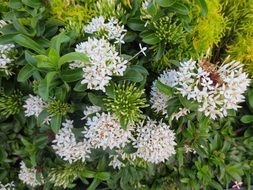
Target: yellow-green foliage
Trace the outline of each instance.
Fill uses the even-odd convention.
[[[122,17],[125,12],[120,3],[119,3],[115,0],[98,0],[96,3],[96,8],[95,8],[97,16],[98,15],[100,15],[107,19],[110,19],[111,17],[118,18],[118,19]]]
[[[57,18],[63,21],[67,24],[66,28],[67,30],[71,29],[76,31],[77,32],[81,32],[82,29],[84,24],[88,23],[91,19],[91,18],[95,16],[95,4],[96,0],[87,0],[83,1],[79,0],[51,0],[50,2],[51,14],[52,14]]]
[[[229,28],[227,32],[228,36],[227,53],[233,57],[231,58],[238,60],[246,65],[246,69],[251,76],[253,76],[253,20],[253,0],[244,0],[240,1],[234,0],[225,0],[223,3],[224,11],[229,21]]]
[[[201,54],[205,53],[208,48],[212,48],[213,46],[218,44],[223,36],[224,36],[227,23],[227,22],[226,18],[222,15],[221,10],[221,6],[219,2],[219,0],[208,0],[207,3],[208,8],[208,12],[207,16],[201,16],[197,18],[197,23],[194,27],[193,30],[194,34],[193,39],[193,45],[196,50],[199,54]]]

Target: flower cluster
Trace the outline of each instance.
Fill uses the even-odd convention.
[[[15,185],[13,181],[10,183],[8,183],[4,185],[0,182],[0,190],[15,190]]]
[[[25,100],[25,105],[24,103],[23,107],[25,110],[25,116],[30,117],[28,116],[33,116],[33,115],[37,117],[39,116],[39,115],[47,105],[40,97],[36,96],[34,96],[30,94],[29,96],[30,97]]]
[[[24,183],[31,186],[32,187],[39,186],[43,184],[44,182],[44,181],[43,177],[41,173],[38,173],[37,169],[33,168],[27,168],[24,162],[23,161],[19,164],[21,165],[20,168],[19,179]]]
[[[124,29],[124,25],[120,26],[117,20],[113,18],[111,18],[107,23],[104,18],[105,17],[100,16],[92,19],[92,20],[88,25],[84,27],[84,31],[87,33],[93,34],[94,33],[101,37],[104,37],[109,40],[116,40],[115,43],[120,43],[124,44],[123,38],[124,38],[126,30]]]
[[[85,138],[88,139],[89,142],[93,148],[101,148],[105,150],[107,148],[113,149],[114,148],[119,148],[123,147],[133,138],[131,132],[133,128],[130,126],[128,126],[127,130],[122,129],[119,120],[113,115],[109,113],[108,114],[104,113],[101,114],[97,113],[96,116],[91,117],[93,118],[88,118],[87,125],[88,126],[83,133]]]
[[[136,155],[141,158],[145,160],[150,162],[155,163],[163,162],[168,159],[174,154],[175,154],[175,144],[176,146],[175,138],[176,138],[174,133],[170,128],[170,127],[161,121],[159,123],[148,118],[145,125],[143,121],[138,127],[137,130],[137,137],[135,141],[133,143],[134,146],[137,150]]]
[[[199,107],[198,111],[203,112],[206,116],[210,116],[212,119],[216,119],[218,116],[223,117],[227,116],[227,112],[232,109],[236,110],[241,106],[237,105],[245,100],[243,94],[246,90],[250,83],[247,75],[242,69],[243,65],[241,63],[234,61],[223,65],[218,68],[214,68],[214,65],[205,61],[201,61],[197,65],[197,62],[190,60],[191,61],[182,62],[177,73],[178,77],[178,87],[176,88],[181,94],[189,99],[197,101],[199,103]]]
[[[14,48],[15,48],[14,44],[6,44],[4,45],[0,45],[0,69],[4,70],[7,73],[5,74],[10,74],[8,70],[8,69],[10,65],[14,60],[14,54],[13,54],[15,50]]]
[[[73,126],[73,121],[69,120],[66,120],[65,123],[61,124],[64,126],[60,130],[56,135],[55,139],[53,141],[54,144],[52,146],[56,153],[57,154],[62,158],[70,163],[80,160],[85,161],[85,159],[89,157],[90,150],[90,146],[89,145],[85,139],[81,142],[77,142],[74,133],[72,132]]]
[[[167,106],[167,101],[172,97],[167,96],[161,92],[159,90],[156,85],[156,81],[154,81],[152,86],[151,89],[151,99],[150,97],[151,106],[157,113],[161,113],[166,116],[167,110],[166,111]],[[159,76],[158,80],[164,84],[171,87],[175,87],[178,83],[178,81],[177,72],[174,70],[166,70]]]
[[[102,110],[101,109],[101,108],[97,106],[87,106],[85,110],[83,111],[84,117],[81,119],[85,119],[92,114],[96,113]]]
[[[70,64],[70,67],[73,68],[77,67],[82,68],[84,73],[83,75],[84,79],[80,82],[83,84],[88,84],[87,87],[88,89],[92,89],[105,91],[105,86],[107,86],[112,77],[110,76],[115,75],[122,76],[124,71],[126,70],[127,65],[126,65],[128,61],[120,57],[114,46],[104,39],[88,38],[88,41],[80,43],[76,47],[75,51],[86,54],[89,57],[90,63],[76,62]]]

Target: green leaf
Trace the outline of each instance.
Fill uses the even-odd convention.
[[[181,14],[182,15],[188,15],[189,14],[189,10],[188,7],[187,7],[183,4],[178,2],[176,3],[171,7],[169,8],[171,9],[177,13]]]
[[[60,34],[54,37],[53,38],[51,41],[50,47],[56,50],[56,52],[60,53],[58,52],[60,52],[60,48],[62,43],[67,42],[70,40],[70,37],[64,34],[65,33],[60,33]]]
[[[91,184],[87,189],[88,190],[96,190],[96,189],[100,183],[101,181],[95,178],[95,180],[94,178]]]
[[[246,124],[251,123],[253,122],[253,115],[246,115],[242,116],[240,120],[241,122]]]
[[[55,95],[56,99],[60,100],[64,102],[64,101],[66,98],[67,94],[67,90],[65,86],[66,85],[63,85],[59,87],[56,87],[55,91]]]
[[[104,103],[103,100],[104,96],[98,95],[93,94],[95,93],[88,93],[88,97],[91,103],[94,105],[101,107],[103,107]]]
[[[120,118],[120,124],[122,129],[127,129],[128,121],[126,118]]]
[[[201,15],[202,14],[203,16],[207,16],[208,12],[208,8],[206,2],[206,0],[198,0],[198,2],[200,5],[202,9]]]
[[[33,73],[36,69],[32,66],[30,64],[26,64],[19,72],[17,77],[17,81],[20,82],[24,82],[33,75]]]
[[[51,48],[49,51],[48,55],[49,59],[52,64],[52,66],[53,64],[55,68],[57,68],[58,62],[60,57],[59,52],[55,49]]]
[[[198,106],[199,106],[197,102],[190,100],[189,101],[186,97],[180,96],[179,95],[179,99],[181,103],[184,107],[189,109],[193,111],[197,111],[198,110]]]
[[[57,72],[49,72],[46,76],[44,80],[43,78],[42,82],[41,80],[38,87],[38,93],[42,98],[42,99],[46,101],[47,99],[48,101],[49,93],[50,84],[53,79],[57,74]]]
[[[138,18],[133,18],[129,19],[127,26],[128,25],[129,27],[130,28],[135,31],[141,31],[145,30],[145,27],[143,22]]]
[[[166,95],[170,96],[173,95],[174,90],[173,89],[173,88],[169,86],[164,84],[158,80],[157,80],[155,84],[156,84],[156,86],[159,90],[160,91]]]
[[[12,43],[13,41],[13,37],[17,35],[15,34],[6,34],[8,35],[4,35],[0,36],[0,43],[1,45],[4,44]]]
[[[82,171],[79,173],[80,177],[84,179],[87,178],[95,178],[93,177],[97,174],[93,171],[87,170],[83,170],[85,171]]]
[[[74,91],[79,92],[84,92],[87,88],[87,84],[81,84],[81,81],[77,82],[74,88]]]
[[[81,61],[85,63],[88,63],[89,61],[89,59],[85,54],[77,52],[73,52],[69,53],[61,57],[59,60],[58,66],[61,67],[64,63],[74,61],[76,60]]]
[[[41,5],[41,1],[39,0],[22,0],[23,3],[28,6],[35,8],[39,8]]]
[[[37,32],[33,29],[29,29],[33,31],[28,32],[30,31],[27,31],[27,28],[21,24],[18,20],[15,15],[14,15],[12,20],[14,28],[21,33],[25,34],[25,35],[33,37],[36,33]]]
[[[95,176],[95,178],[102,180],[108,180],[110,177],[110,173],[108,172],[97,172]]]
[[[44,48],[30,38],[24,35],[20,34],[16,35],[13,39],[15,42],[22,46],[30,49],[35,51],[36,52],[40,54],[44,54],[44,56],[46,52]]]
[[[177,0],[155,0],[156,3],[162,7],[169,7],[176,3]]]
[[[13,9],[18,9],[22,7],[22,4],[20,0],[10,0],[9,3],[9,7]]]
[[[68,82],[74,82],[82,79],[83,77],[83,71],[80,67],[80,69],[68,69],[61,72],[61,77],[63,81]]]
[[[139,73],[136,69],[132,68],[128,68],[125,72],[123,78],[122,76],[123,80],[127,80],[135,82],[141,82],[144,78],[141,73]]]
[[[249,93],[247,94],[250,107],[253,108],[253,89],[251,89],[247,92]]]
[[[51,128],[55,134],[56,133],[59,131],[59,130],[61,126],[62,120],[62,116],[60,115],[56,115],[52,117],[50,122],[51,124]]]
[[[160,42],[160,40],[156,35],[155,33],[150,33],[152,34],[149,34],[143,37],[142,41],[148,44],[154,45],[155,44],[156,44]]]

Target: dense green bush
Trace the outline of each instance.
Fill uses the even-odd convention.
[[[248,74],[252,75],[252,1],[190,0],[56,0],[49,1],[33,0],[3,0],[0,5],[0,174],[0,189],[60,189],[80,187],[87,190],[100,189],[151,190],[168,189],[213,189],[238,188],[243,185],[250,188],[253,165],[253,92]]]

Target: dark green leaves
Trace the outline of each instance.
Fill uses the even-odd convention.
[[[156,3],[162,7],[169,7],[176,3],[178,1],[176,0],[155,0]]]
[[[47,100],[49,96],[49,91],[51,82],[55,76],[56,76],[57,72],[49,72],[46,76],[42,81],[41,80],[39,84],[38,91],[39,95],[45,100]]]
[[[13,39],[15,42],[22,46],[35,51],[36,52],[40,54],[44,54],[43,55],[45,54],[45,49],[39,44],[30,38],[24,35],[20,34],[18,35],[16,35]]]
[[[253,122],[253,115],[246,115],[242,116],[240,120],[242,120],[240,121],[246,124],[251,123]]]
[[[29,64],[26,64],[20,71],[18,75],[17,80],[18,82],[22,82],[26,81],[29,77],[31,77],[33,73],[35,70],[35,68]]]
[[[59,67],[64,64],[64,63],[73,61],[77,60],[81,61],[85,63],[88,63],[89,61],[88,57],[85,54],[77,52],[73,52],[69,53],[63,56],[59,59]]]
[[[158,80],[156,82],[156,86],[160,91],[166,95],[170,96],[173,95],[174,89],[169,86],[164,84]]]

